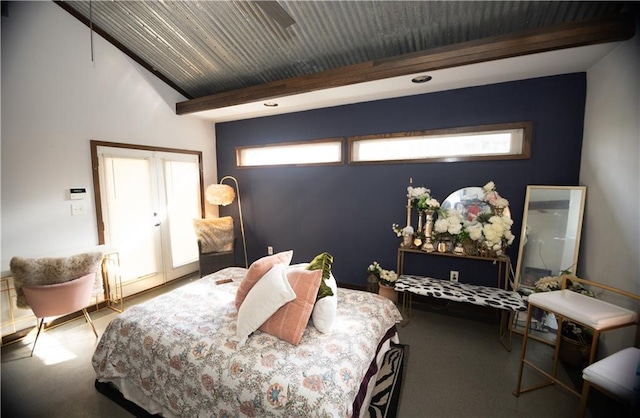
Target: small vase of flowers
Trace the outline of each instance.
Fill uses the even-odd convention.
[[[395,271],[383,269],[377,262],[373,262],[368,268],[368,273],[377,277],[378,279],[379,288],[378,293],[382,296],[386,297],[392,301],[392,302],[397,303],[398,299],[397,293],[394,288],[395,283],[398,279],[398,275]]]
[[[508,200],[500,196],[493,181],[489,181],[483,188],[484,195],[484,199],[491,207],[494,214],[501,216],[504,210],[509,204]]]
[[[416,208],[420,211],[435,211],[439,209],[440,205],[439,201],[431,196],[428,192],[417,199]]]
[[[434,227],[433,238],[439,242],[437,247],[439,252],[451,252],[453,248],[458,235],[463,231],[463,221],[462,216],[458,211],[452,210],[448,210],[441,212],[441,216],[435,221]]]
[[[392,226],[393,231],[395,232],[397,236],[402,238],[401,246],[408,248],[413,245],[414,237],[414,228],[411,226],[406,226],[402,228],[397,224],[393,223]]]

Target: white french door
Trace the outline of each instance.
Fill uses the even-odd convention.
[[[201,218],[200,171],[198,155],[103,146],[98,146],[97,151],[100,194],[105,244],[116,247],[119,252],[124,296],[131,295],[193,272],[198,270],[198,254],[195,234],[192,224],[193,218]]]

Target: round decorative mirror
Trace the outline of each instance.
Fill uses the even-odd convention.
[[[478,214],[484,212],[491,212],[490,204],[483,200],[484,194],[482,187],[464,187],[450,194],[443,202],[440,209],[446,210],[451,209],[456,210],[462,214],[464,219],[468,221],[473,221]],[[504,216],[511,218],[509,207],[506,207],[504,211]]]

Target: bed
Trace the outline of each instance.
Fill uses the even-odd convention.
[[[111,384],[126,398],[153,414],[188,417],[234,416],[263,417],[340,417],[363,416],[375,381],[375,374],[391,342],[398,342],[395,326],[401,320],[400,313],[391,301],[372,293],[341,288],[337,290],[338,303],[335,322],[330,333],[322,334],[309,322],[298,345],[293,345],[258,329],[241,347],[234,339],[238,312],[234,303],[235,294],[248,269],[232,267],[222,270],[126,310],[109,324],[98,345],[92,359],[98,382]]]

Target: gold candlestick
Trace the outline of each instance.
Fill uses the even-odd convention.
[[[412,206],[411,201],[412,201],[411,196],[411,194],[408,189],[407,198],[407,222],[406,226],[411,226],[411,210]],[[410,178],[410,183],[409,187],[412,187],[412,178]]]

